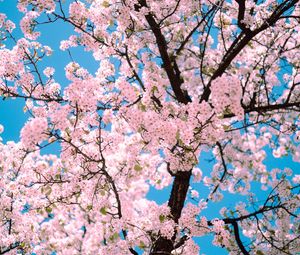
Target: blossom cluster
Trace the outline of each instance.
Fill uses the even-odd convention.
[[[46,132],[48,128],[47,118],[38,117],[40,118],[34,118],[28,121],[22,129],[21,132],[21,140],[23,144],[26,149],[32,149],[39,143],[48,137],[47,136]]]
[[[40,36],[40,32],[34,31],[35,27],[35,20],[39,15],[39,13],[35,11],[29,11],[31,12],[27,12],[25,16],[22,19],[20,23],[20,27],[26,38],[33,40],[35,40]]]
[[[236,115],[238,119],[242,119],[244,115],[244,111],[241,105],[240,99],[242,95],[242,90],[240,82],[238,78],[233,76],[223,76],[216,79],[212,82],[211,89],[211,100],[215,110],[217,114],[221,114],[223,115],[232,113],[232,114]]]

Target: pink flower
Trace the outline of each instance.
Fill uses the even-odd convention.
[[[48,127],[47,120],[48,119],[40,117],[38,118],[34,118],[29,120],[22,129],[21,132],[21,141],[25,148],[30,149],[34,149],[35,145],[46,139],[47,135],[46,136],[46,131]]]
[[[46,76],[49,78],[49,77],[53,76],[53,75],[55,71],[55,69],[51,67],[46,67],[48,68],[45,68],[43,72],[45,75]]]

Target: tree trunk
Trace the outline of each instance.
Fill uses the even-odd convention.
[[[168,204],[171,210],[171,216],[176,223],[178,223],[184,204],[189,186],[190,176],[191,178],[191,171],[186,172],[180,172],[176,174],[174,180],[170,197]],[[176,232],[171,240],[161,236],[157,239],[153,245],[150,255],[170,255],[174,247],[175,240],[176,236]]]

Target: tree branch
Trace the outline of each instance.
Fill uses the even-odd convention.
[[[168,53],[168,48],[167,43],[164,36],[163,35],[159,25],[156,21],[151,13],[150,13],[145,16],[145,17],[156,39],[156,41],[163,63],[163,68],[165,69],[173,91],[177,100],[181,103],[187,104],[187,103],[191,101],[189,97],[185,95],[185,94],[181,88],[183,81],[180,75],[180,72],[178,68],[175,69],[175,66],[177,66],[175,59],[173,60],[172,61]],[[145,0],[140,0],[139,2],[141,7],[147,7],[147,4]],[[139,10],[139,6],[136,6],[136,9]]]
[[[234,222],[232,223],[234,231],[235,239],[238,245],[238,246],[243,254],[246,255],[250,255],[250,253],[248,252],[243,244],[243,243],[240,238],[239,231],[238,223],[236,222]]]
[[[280,18],[280,16],[293,7],[300,0],[294,0],[292,1],[285,1],[278,6],[274,11],[269,18],[267,18],[263,24],[258,28],[254,30],[243,30],[236,40],[232,44],[228,52],[226,53],[217,69],[213,74],[205,88],[200,100],[200,102],[204,101],[208,101],[211,92],[210,88],[212,81],[221,76],[229,66],[233,60],[242,50],[256,35],[270,27],[274,25]],[[241,2],[243,1],[238,1]]]

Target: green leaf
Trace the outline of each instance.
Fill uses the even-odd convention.
[[[142,167],[138,164],[137,163],[134,167],[134,170],[137,171],[141,171],[142,169]]]
[[[142,241],[141,240],[138,246],[138,247],[142,249],[146,248],[146,246],[144,242]]]
[[[157,86],[153,86],[151,90],[152,94],[153,93],[157,91],[158,91],[158,90]]]
[[[165,215],[160,215],[159,218],[160,222],[163,223],[165,221],[166,217]]]
[[[52,191],[51,186],[50,188],[49,186],[45,188],[45,195],[48,196],[50,195]]]
[[[103,1],[102,4],[102,6],[106,8],[110,6],[109,2],[107,1]]]
[[[249,166],[250,169],[254,168],[252,167],[254,166],[252,161],[250,161]]]
[[[146,112],[146,106],[144,104],[140,103],[138,106],[138,107],[142,112]]]
[[[230,130],[231,126],[229,125],[223,125],[223,129],[226,131]]]
[[[119,235],[117,232],[115,233],[109,237],[109,240],[113,241],[117,239],[118,239]]]
[[[52,212],[52,208],[50,207],[46,207],[45,210],[47,213],[51,213]]]
[[[100,212],[104,215],[106,215],[107,214],[106,207],[102,207],[100,210]]]

